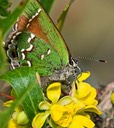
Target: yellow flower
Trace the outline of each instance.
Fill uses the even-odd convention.
[[[112,103],[114,106],[114,92],[113,93],[112,91],[111,96],[110,98]]]
[[[52,122],[52,126],[53,128],[76,128],[74,127],[81,128],[93,128],[95,125],[90,118],[89,114],[85,113],[86,110],[85,109],[81,104],[79,105],[77,105],[77,103],[75,107],[75,104],[76,103],[72,102],[71,103],[64,106],[53,105],[52,108],[54,110],[50,110],[54,113],[50,113],[52,114],[52,118],[54,122],[53,124]],[[79,112],[77,111],[76,113],[75,108],[76,107],[77,107],[77,110],[82,110]],[[55,127],[54,127],[54,123],[58,124],[58,127],[55,124]]]
[[[78,77],[76,81],[76,84],[77,88],[75,88],[75,83],[73,83],[72,88],[72,90],[70,96],[66,96],[60,99],[61,91],[61,83],[57,82],[54,83],[48,86],[47,91],[47,99],[46,100],[39,103],[39,109],[43,111],[43,112],[38,113],[34,118],[32,123],[32,127],[34,128],[39,127],[37,128],[42,128],[46,120],[49,125],[54,128],[76,128],[74,127],[81,128],[93,128],[95,125],[90,118],[88,112],[93,112],[99,114],[101,114],[101,112],[97,107],[97,100],[95,100],[96,96],[96,90],[89,84],[85,82],[82,81],[86,80],[89,77],[90,73],[91,72],[82,72]]]
[[[92,87],[89,83],[83,82],[85,80],[90,76],[90,72],[83,72],[77,77],[76,84],[76,85],[75,84],[75,83],[74,81],[72,85],[72,89],[71,96],[75,99],[73,100],[78,100],[82,102],[86,105],[97,105],[98,103],[96,99],[95,99],[97,94],[96,91],[96,89]],[[76,87],[74,86],[77,86],[78,87]]]
[[[8,124],[8,128],[27,128],[27,124],[29,121],[26,115],[20,106],[19,106],[15,108],[15,111],[12,115],[10,119]],[[10,107],[13,102],[13,100],[11,100],[6,102],[5,101],[4,106],[9,107]]]
[[[18,126],[14,119],[12,117],[9,121],[8,126],[8,128],[18,128]]]
[[[68,127],[72,120],[72,113],[69,111],[68,111],[67,107],[65,107],[66,105],[71,103],[72,102],[72,98],[70,96],[66,96],[62,98],[59,100],[61,93],[61,83],[57,82],[54,83],[48,86],[47,91],[47,97],[50,101],[51,102],[44,101],[40,102],[39,106],[40,110],[46,110],[44,111],[46,112],[38,113],[33,120],[32,125],[33,128],[37,128],[35,127],[41,128],[44,124],[46,120],[49,116],[50,115],[52,120],[57,124],[62,127]],[[49,122],[50,124],[52,123],[50,122]]]
[[[56,104],[52,106],[50,112],[52,118],[55,123],[62,127],[68,127],[72,120],[72,113],[69,111],[68,110],[65,106],[61,106],[61,105]]]
[[[95,124],[94,124],[90,118],[89,114],[86,113],[88,112],[92,112],[98,114],[102,114],[102,112],[98,109],[96,105],[97,105],[98,102],[97,101],[95,98],[96,98],[96,92],[95,88],[94,88],[89,84],[85,82],[82,81],[86,80],[90,75],[90,72],[82,72],[77,78],[76,83],[75,85],[75,81],[72,85],[71,98],[72,96],[74,103],[75,101],[75,113],[73,117],[72,121],[68,128],[75,128],[73,127],[83,128],[87,127],[88,128],[93,128]]]
[[[84,106],[84,111],[88,111],[93,112],[97,114],[101,114],[102,112],[98,109],[96,105],[98,104],[98,101],[95,99],[97,94],[96,91],[96,89],[94,88],[89,84],[85,82],[82,81],[86,80],[90,75],[90,72],[83,72],[77,77],[76,84],[76,85],[75,84],[74,82],[72,85],[72,89],[71,96],[76,104],[79,104],[80,102],[84,105],[81,106]],[[76,87],[74,86],[77,86],[78,87]],[[80,111],[79,109],[78,111]]]

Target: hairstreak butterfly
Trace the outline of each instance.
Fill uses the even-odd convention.
[[[18,67],[21,66],[27,66],[36,68],[36,69],[41,76],[50,76],[50,79],[55,80],[63,80],[70,77],[76,75],[76,71],[77,63],[74,62],[71,56],[64,40],[51,20],[39,3],[37,0],[30,0],[30,1],[22,15],[19,17],[13,29],[14,29],[5,45],[7,52],[7,54],[11,63],[12,68]],[[51,78],[50,74],[51,75],[53,76]]]

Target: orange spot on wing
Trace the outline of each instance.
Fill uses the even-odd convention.
[[[18,23],[17,21],[18,26],[17,30],[18,28],[18,31],[22,31],[25,30],[28,23],[28,21],[29,19],[25,16],[24,15],[20,17]]]
[[[47,42],[48,44],[48,38],[45,36],[48,35],[44,32],[42,27],[39,23],[37,17],[35,17],[30,23],[29,27],[28,28],[29,31],[35,34],[40,38],[41,38]]]

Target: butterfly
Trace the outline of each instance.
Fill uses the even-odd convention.
[[[77,62],[75,62],[72,58],[68,48],[63,38],[52,21],[41,6],[39,2],[36,0],[30,0],[29,4],[28,4],[23,13],[18,19],[14,26],[13,31],[8,40],[5,47],[7,51],[7,55],[11,64],[11,67],[14,68],[22,66],[27,66],[36,68],[36,69],[40,75],[41,76],[50,76],[50,79],[55,80],[53,81],[59,80],[57,79],[62,80],[76,75],[76,68],[78,67]]]

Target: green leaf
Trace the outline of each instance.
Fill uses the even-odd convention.
[[[31,122],[33,118],[38,112],[38,103],[42,101],[43,99],[43,97],[41,89],[39,83],[37,82],[36,75],[36,71],[32,68],[26,67],[22,67],[24,68],[18,68],[14,70],[8,72],[1,76],[0,75],[0,79],[4,80],[10,84],[15,92],[16,96],[17,99],[21,97],[21,96],[26,90],[26,95],[23,100],[22,105],[27,115]]]
[[[3,48],[0,48],[0,75],[5,73],[7,69],[7,64],[8,66],[7,61],[7,57],[6,56]]]
[[[4,16],[4,17],[8,15],[9,13],[7,10],[7,9],[10,5],[11,4],[7,1],[9,0],[0,0],[0,16]]]
[[[64,24],[64,22],[65,20],[69,9],[74,0],[70,0],[70,1],[67,5],[58,19],[58,21],[56,22],[58,22],[56,26],[57,26],[58,30],[60,30],[61,31]]]
[[[0,70],[2,73],[5,72],[6,67],[7,63],[7,58],[5,52],[3,48],[3,42],[5,37],[7,33],[15,22],[20,14],[22,13],[24,9],[27,4],[28,2],[29,4],[29,0],[22,0],[19,5],[11,14],[7,14],[9,15],[5,18],[0,17]],[[5,10],[9,5],[9,2],[6,0],[0,0],[0,12],[5,14],[6,13],[8,12]],[[4,9],[4,11],[1,10]]]
[[[8,14],[7,10],[2,7],[0,7],[0,15],[3,16],[7,16]]]
[[[7,67],[6,69],[7,65],[7,58],[5,52],[3,48],[3,43],[2,45],[3,41],[2,32],[0,29],[0,74],[2,74],[6,71]]]
[[[49,14],[53,4],[55,0],[40,0],[40,2],[42,6],[48,14]]]
[[[9,7],[10,4],[8,0],[0,0],[0,6],[8,8],[6,7]]]
[[[1,112],[0,113],[0,128],[7,128],[8,122],[12,113],[13,113],[14,108],[17,106],[18,102],[14,102],[16,103],[12,103],[14,104],[9,108]],[[20,98],[21,100],[21,97]],[[18,100],[17,99],[17,101],[18,101]]]

